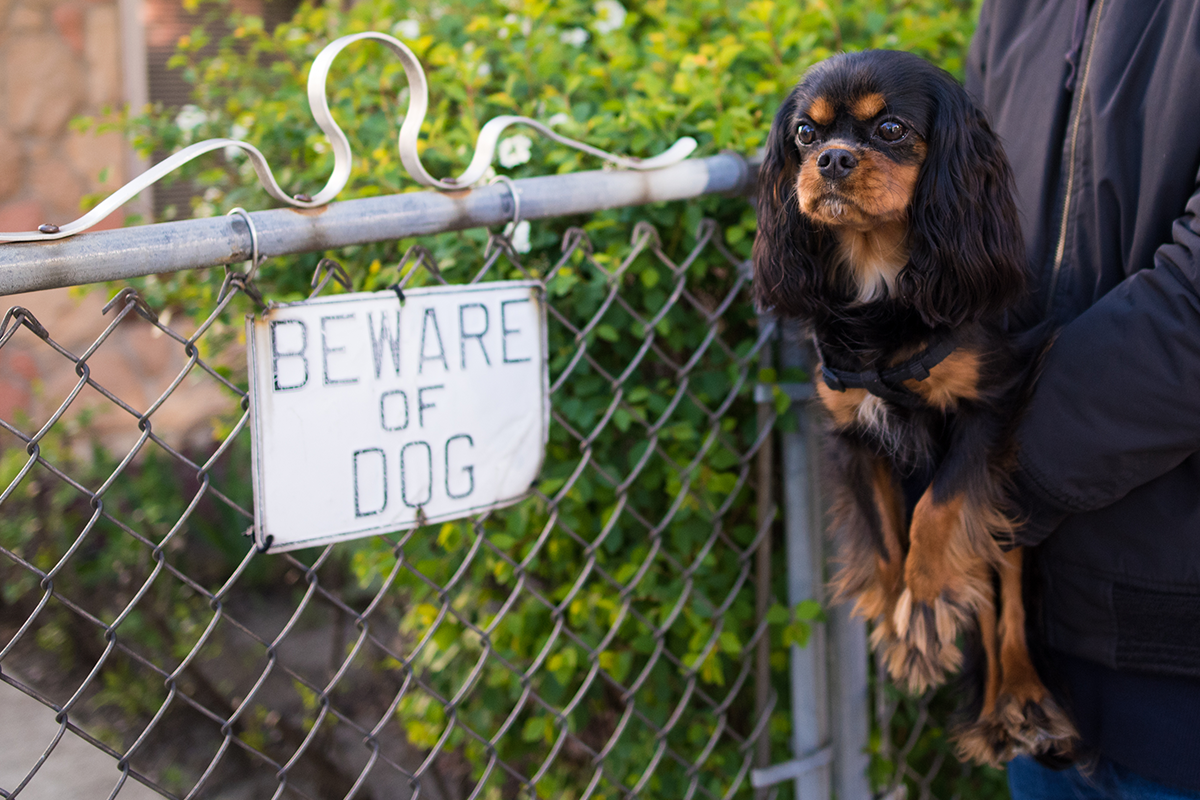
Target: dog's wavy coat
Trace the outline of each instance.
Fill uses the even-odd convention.
[[[939,683],[962,666],[959,634],[979,643],[980,668],[969,671],[979,691],[956,735],[963,756],[995,765],[1022,753],[1070,759],[1075,730],[1041,683],[1027,650],[1021,587],[1022,551],[1000,548],[1015,526],[1004,491],[1014,461],[1011,432],[1035,360],[1005,333],[1005,315],[1026,290],[1025,256],[1007,161],[987,121],[952,77],[913,55],[885,50],[836,56],[811,68],[774,119],[758,181],[758,234],[754,245],[755,295],[760,306],[802,321],[810,328],[822,365],[818,393],[832,420],[832,456],[837,468],[834,534],[841,550],[835,590],[874,624],[872,640],[893,678],[917,692]]]

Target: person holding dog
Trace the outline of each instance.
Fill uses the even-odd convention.
[[[1059,328],[1018,434],[1019,458],[1015,495],[1026,516],[1017,543],[1033,547],[1027,564],[1031,638],[1044,646],[1038,666],[1079,727],[1082,762],[1063,770],[1022,756],[1009,765],[1013,798],[1200,798],[1200,175],[1200,1],[1083,0],[1037,3],[1014,0],[985,0],[967,64],[967,89],[988,113],[1012,164],[1029,266],[1037,284],[1030,300],[1013,321],[1014,329],[1049,320]]]

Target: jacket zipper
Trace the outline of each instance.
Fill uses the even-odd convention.
[[[1069,161],[1067,179],[1063,201],[1059,235],[1044,313],[1049,316],[1055,298],[1060,271],[1064,259],[1071,201],[1074,187],[1076,164],[1076,150],[1084,100],[1097,31],[1105,0],[1098,0],[1093,21],[1086,45],[1086,53],[1083,69],[1076,83],[1077,94],[1068,157]]]

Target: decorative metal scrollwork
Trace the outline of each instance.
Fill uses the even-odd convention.
[[[36,231],[0,233],[0,242],[46,241],[68,237],[91,228],[141,192],[181,166],[213,150],[232,147],[245,151],[264,189],[275,199],[297,208],[314,208],[331,202],[342,190],[350,178],[352,154],[348,138],[332,118],[326,92],[326,80],[333,61],[344,48],[363,39],[381,42],[401,59],[409,84],[409,105],[398,136],[398,150],[403,166],[418,183],[443,191],[463,190],[483,178],[495,155],[501,133],[511,125],[524,125],[559,143],[590,154],[627,169],[654,170],[680,162],[694,151],[698,143],[691,137],[682,137],[660,155],[645,159],[620,156],[558,134],[548,126],[529,117],[510,115],[496,116],[484,125],[477,139],[475,152],[466,170],[456,178],[437,179],[423,167],[417,149],[420,128],[428,110],[428,82],[418,58],[404,43],[389,35],[377,32],[366,32],[340,37],[320,50],[310,70],[307,89],[312,116],[331,143],[335,166],[325,186],[317,194],[288,196],[278,184],[264,155],[250,143],[228,138],[210,139],[185,147],[121,187],[80,218],[62,226],[47,224]]]

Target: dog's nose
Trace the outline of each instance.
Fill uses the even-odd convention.
[[[837,148],[831,148],[824,151],[818,156],[817,165],[820,172],[824,177],[831,179],[839,179],[848,175],[858,165],[858,159],[848,150]]]

